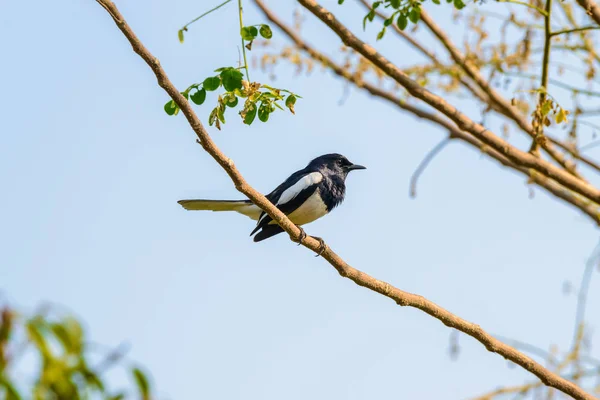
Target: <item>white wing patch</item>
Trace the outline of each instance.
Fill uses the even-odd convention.
[[[276,205],[281,205],[287,203],[293,199],[303,190],[322,181],[323,175],[319,172],[313,172],[303,177],[297,182],[282,193]]]

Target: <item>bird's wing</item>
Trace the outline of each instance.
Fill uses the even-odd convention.
[[[307,172],[303,170],[295,173],[266,197],[279,208],[284,214],[289,215],[299,207],[313,194],[323,179],[323,175],[319,172]],[[267,214],[263,212],[260,217],[255,228],[252,232],[251,235],[268,224],[273,220]]]

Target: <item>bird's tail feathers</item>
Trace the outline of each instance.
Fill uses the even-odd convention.
[[[255,242],[259,242],[273,236],[283,232],[285,231],[278,225],[266,225],[253,237],[253,241]]]
[[[187,210],[199,210],[222,211],[235,211],[251,218],[251,219],[258,220],[261,210],[249,200],[217,200],[195,199],[189,200],[181,200],[177,202]]]

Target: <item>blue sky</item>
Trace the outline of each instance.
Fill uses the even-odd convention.
[[[125,341],[133,345],[129,357],[145,365],[152,373],[158,393],[168,398],[255,399],[368,399],[392,395],[398,398],[462,398],[532,377],[462,335],[460,361],[450,361],[447,353],[450,329],[416,309],[403,308],[340,277],[325,261],[289,241],[285,234],[255,245],[249,237],[253,222],[237,214],[186,212],[175,201],[185,198],[240,198],[227,176],[199,146],[182,116],[168,117],[161,109],[167,98],[150,71],[101,8],[90,0],[57,2],[1,2],[0,35],[4,59],[0,66],[4,89],[0,101],[1,118],[0,179],[5,192],[0,198],[0,290],[12,303],[29,311],[43,301],[64,305],[83,319],[93,341],[113,346]],[[291,67],[280,66],[274,85],[301,93],[295,116],[277,111],[268,123],[245,127],[232,112],[223,131],[209,130],[216,143],[235,163],[251,185],[266,193],[315,156],[336,151],[369,168],[350,175],[346,201],[332,214],[306,227],[307,233],[323,237],[351,265],[400,288],[424,296],[492,332],[545,347],[570,344],[576,297],[561,294],[564,281],[579,282],[585,260],[598,241],[596,228],[586,218],[538,190],[531,200],[523,178],[498,166],[460,143],[453,143],[435,159],[420,180],[417,199],[408,198],[409,177],[426,152],[445,134],[353,89],[341,106],[345,85],[325,72],[296,76]],[[187,0],[134,2],[125,0],[116,3],[136,33],[162,64],[174,83],[182,89],[222,66],[238,62],[236,7],[229,5],[190,29],[182,46],[175,35],[180,26],[214,4]],[[337,39],[313,19],[304,27],[319,48],[338,49]],[[359,29],[360,17],[352,3],[339,9],[333,0],[323,2]],[[391,58],[403,60],[410,50],[389,39],[381,45]],[[249,24],[265,21],[249,3],[244,17]],[[285,1],[275,9],[290,22],[294,2]],[[591,282],[590,307],[600,301],[597,282]],[[600,314],[589,312],[589,322],[598,327]],[[254,68],[254,79],[269,81],[269,77]],[[197,109],[203,121],[207,121],[208,106]],[[285,44],[281,33],[274,31],[275,44]],[[364,36],[374,40],[374,28]]]

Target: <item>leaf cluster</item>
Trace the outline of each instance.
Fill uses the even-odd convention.
[[[409,23],[417,24],[420,19],[421,12],[422,0],[384,0],[382,1],[375,1],[372,5],[370,10],[363,19],[363,29],[366,29],[367,22],[371,22],[375,19],[376,11],[379,7],[385,8],[393,10],[391,14],[384,20],[382,29],[377,36],[377,41],[383,38],[388,27],[395,23],[400,30],[405,30]],[[456,9],[460,10],[465,7],[463,0],[446,0],[447,3],[452,3]],[[441,0],[431,0],[435,5],[441,5]],[[342,4],[344,0],[339,0],[338,3]]]
[[[243,79],[243,74],[237,67],[225,67],[214,70],[219,74],[207,78],[201,83],[192,84],[181,94],[187,99],[198,105],[202,105],[206,100],[207,92],[212,92],[222,87],[226,90],[218,96],[217,104],[209,114],[209,126],[215,125],[220,131],[222,124],[226,123],[225,114],[227,109],[237,107],[240,102],[239,98],[244,99],[242,108],[239,112],[244,124],[251,125],[257,116],[260,121],[267,122],[271,113],[278,109],[285,110],[279,103],[281,102],[294,114],[296,101],[300,96],[284,89],[279,89],[255,82],[251,83]],[[163,108],[168,115],[177,115],[180,109],[174,101],[170,99]]]

